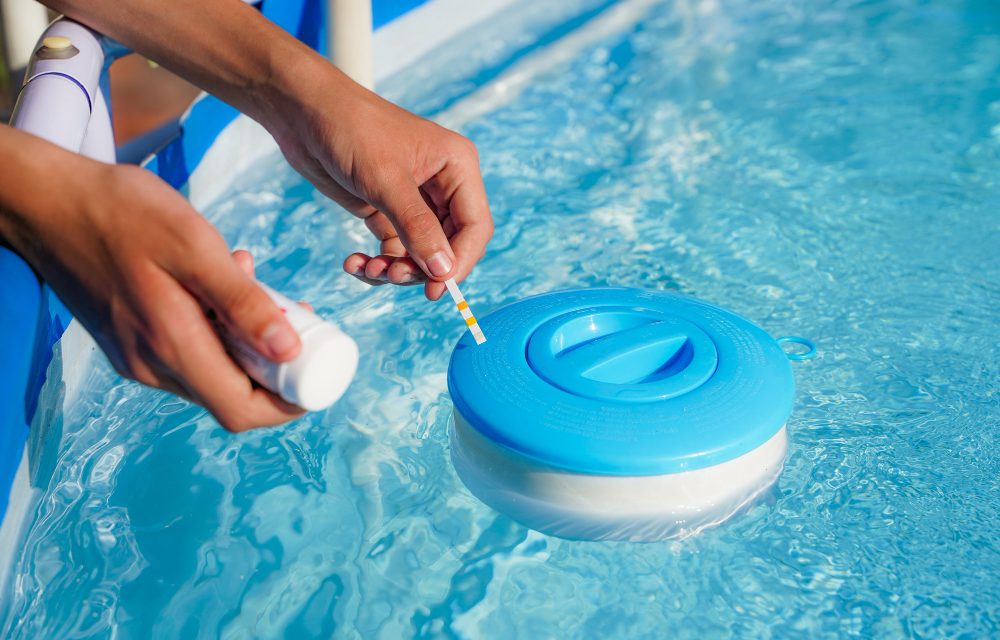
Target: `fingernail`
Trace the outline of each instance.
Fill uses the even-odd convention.
[[[297,337],[293,331],[283,323],[274,323],[265,330],[262,337],[264,342],[270,351],[272,356],[280,357],[294,349],[297,341]]]
[[[443,252],[437,252],[429,258],[426,262],[427,267],[433,276],[438,277],[442,277],[448,274],[452,268],[452,264],[450,258]]]

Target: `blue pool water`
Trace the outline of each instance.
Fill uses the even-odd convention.
[[[450,467],[447,437],[451,406],[444,387],[448,356],[463,327],[450,303],[427,304],[416,289],[369,289],[339,272],[345,254],[370,244],[361,225],[345,217],[273,156],[240,177],[228,196],[206,211],[233,244],[258,254],[260,278],[334,317],[359,343],[363,356],[357,380],[338,406],[282,428],[231,437],[195,406],[119,379],[103,361],[91,374],[80,402],[56,424],[62,441],[39,459],[42,498],[33,512],[0,614],[0,636],[7,638],[408,637],[555,638],[837,636],[987,637],[1000,635],[1000,349],[997,345],[1000,261],[1000,7],[989,1],[788,2],[784,0],[679,1],[589,6],[590,13],[567,28],[554,3],[534,3],[529,35],[558,33],[541,48],[529,49],[516,37],[497,43],[504,20],[480,29],[385,90],[403,104],[457,125],[478,144],[498,229],[489,252],[464,290],[478,313],[530,294],[566,287],[619,285],[686,292],[733,309],[777,335],[795,333],[816,339],[819,356],[795,366],[798,390],[786,470],[771,498],[740,518],[691,538],[658,544],[568,542],[534,533],[483,506],[466,491]]]

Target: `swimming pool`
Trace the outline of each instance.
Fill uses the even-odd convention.
[[[736,310],[775,334],[797,333],[817,340],[819,356],[795,367],[798,392],[785,471],[768,500],[737,520],[685,540],[654,544],[568,542],[534,533],[483,506],[465,490],[449,463],[447,433],[452,411],[444,383],[449,351],[463,329],[450,304],[428,304],[417,289],[369,289],[339,272],[343,256],[368,242],[363,226],[347,218],[269,153],[243,170],[203,209],[232,243],[258,255],[260,279],[291,295],[307,299],[356,338],[363,355],[356,382],[336,407],[282,428],[231,437],[195,406],[124,381],[98,360],[71,409],[55,417],[36,467],[43,482],[4,595],[2,637],[447,637],[992,636],[1000,626],[1000,488],[998,303],[1000,299],[1000,88],[1000,10],[988,2],[647,2],[611,3],[529,5],[460,36],[413,71],[386,82],[385,95],[458,128],[478,144],[497,229],[490,251],[463,289],[478,313],[534,293],[569,287],[617,285],[686,292]]]

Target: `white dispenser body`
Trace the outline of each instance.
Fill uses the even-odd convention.
[[[265,285],[260,285],[282,311],[299,336],[302,344],[300,354],[291,361],[280,363],[271,360],[245,345],[231,341],[229,345],[234,357],[252,379],[287,401],[310,411],[322,410],[330,406],[342,396],[353,379],[358,364],[359,352],[355,341],[333,324]]]

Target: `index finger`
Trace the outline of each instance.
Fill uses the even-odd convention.
[[[474,170],[455,168],[464,174],[457,178],[458,185],[448,203],[448,212],[456,232],[448,239],[456,258],[455,279],[460,282],[466,278],[483,255],[494,230],[494,226],[483,181],[477,163]],[[428,280],[425,286],[426,295],[432,299],[439,299],[445,290],[443,283]]]
[[[173,313],[183,316],[180,326],[185,328],[184,336],[185,348],[176,351],[176,361],[171,364],[176,379],[181,382],[195,401],[208,409],[224,428],[230,431],[239,432],[258,427],[277,425],[304,415],[304,410],[289,403],[267,390],[254,385],[249,377],[227,353],[220,338],[193,299],[190,304],[174,309]]]

